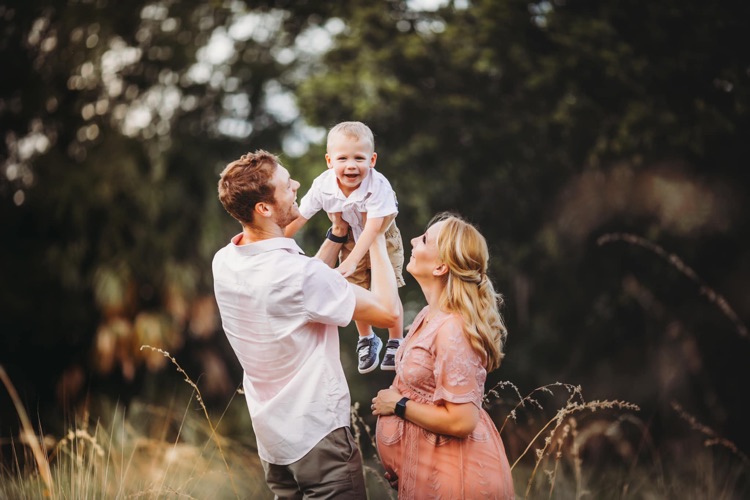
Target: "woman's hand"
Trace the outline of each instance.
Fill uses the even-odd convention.
[[[394,415],[396,403],[403,397],[399,391],[392,387],[379,391],[376,397],[372,399],[372,403],[371,408],[373,415],[383,416]]]

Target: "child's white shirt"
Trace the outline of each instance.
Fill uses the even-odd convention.
[[[356,190],[347,197],[339,188],[334,169],[328,169],[314,180],[309,190],[302,199],[299,205],[300,214],[308,220],[320,210],[330,213],[342,212],[342,218],[351,226],[354,241],[358,240],[364,228],[364,222],[363,213],[367,213],[367,217],[384,217],[398,213],[398,206],[396,196],[388,180],[382,174],[371,168],[367,176]]]

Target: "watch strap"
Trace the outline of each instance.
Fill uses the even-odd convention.
[[[348,235],[341,236],[337,236],[332,233],[332,228],[329,228],[326,234],[326,238],[336,243],[342,243],[342,244],[346,242],[348,238]]]
[[[395,407],[394,412],[397,416],[403,419],[405,418],[406,404],[409,400],[410,399],[406,397],[402,397],[397,403]]]

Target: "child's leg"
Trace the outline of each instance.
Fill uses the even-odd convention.
[[[403,305],[399,300],[399,316],[395,325],[388,329],[389,335],[389,340],[387,341],[385,354],[382,362],[380,366],[382,370],[391,371],[395,370],[395,355],[403,339]]]
[[[359,333],[359,339],[357,345],[358,369],[359,373],[365,374],[370,372],[377,368],[379,360],[379,354],[383,345],[379,337],[375,335],[370,325],[364,322],[359,321],[355,321],[356,326]]]
[[[360,337],[367,337],[374,333],[372,329],[371,325],[368,324],[364,322],[359,321],[355,321],[355,324],[358,331]]]

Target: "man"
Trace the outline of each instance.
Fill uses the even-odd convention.
[[[299,216],[296,197],[299,185],[272,154],[259,150],[229,164],[222,173],[219,183],[219,198],[228,213],[242,224],[242,232],[216,253],[213,263],[215,293],[225,332],[244,371],[243,385],[268,485],[277,498],[366,498],[361,458],[350,430],[350,397],[339,356],[338,326],[346,326],[352,319],[365,321],[383,328],[394,325],[399,314],[396,282],[387,257],[384,234],[380,233],[370,250],[373,281],[371,291],[352,285],[323,261],[334,263],[348,227],[339,217],[333,216],[333,225],[316,258],[305,257],[293,239],[284,238],[284,228]]]

